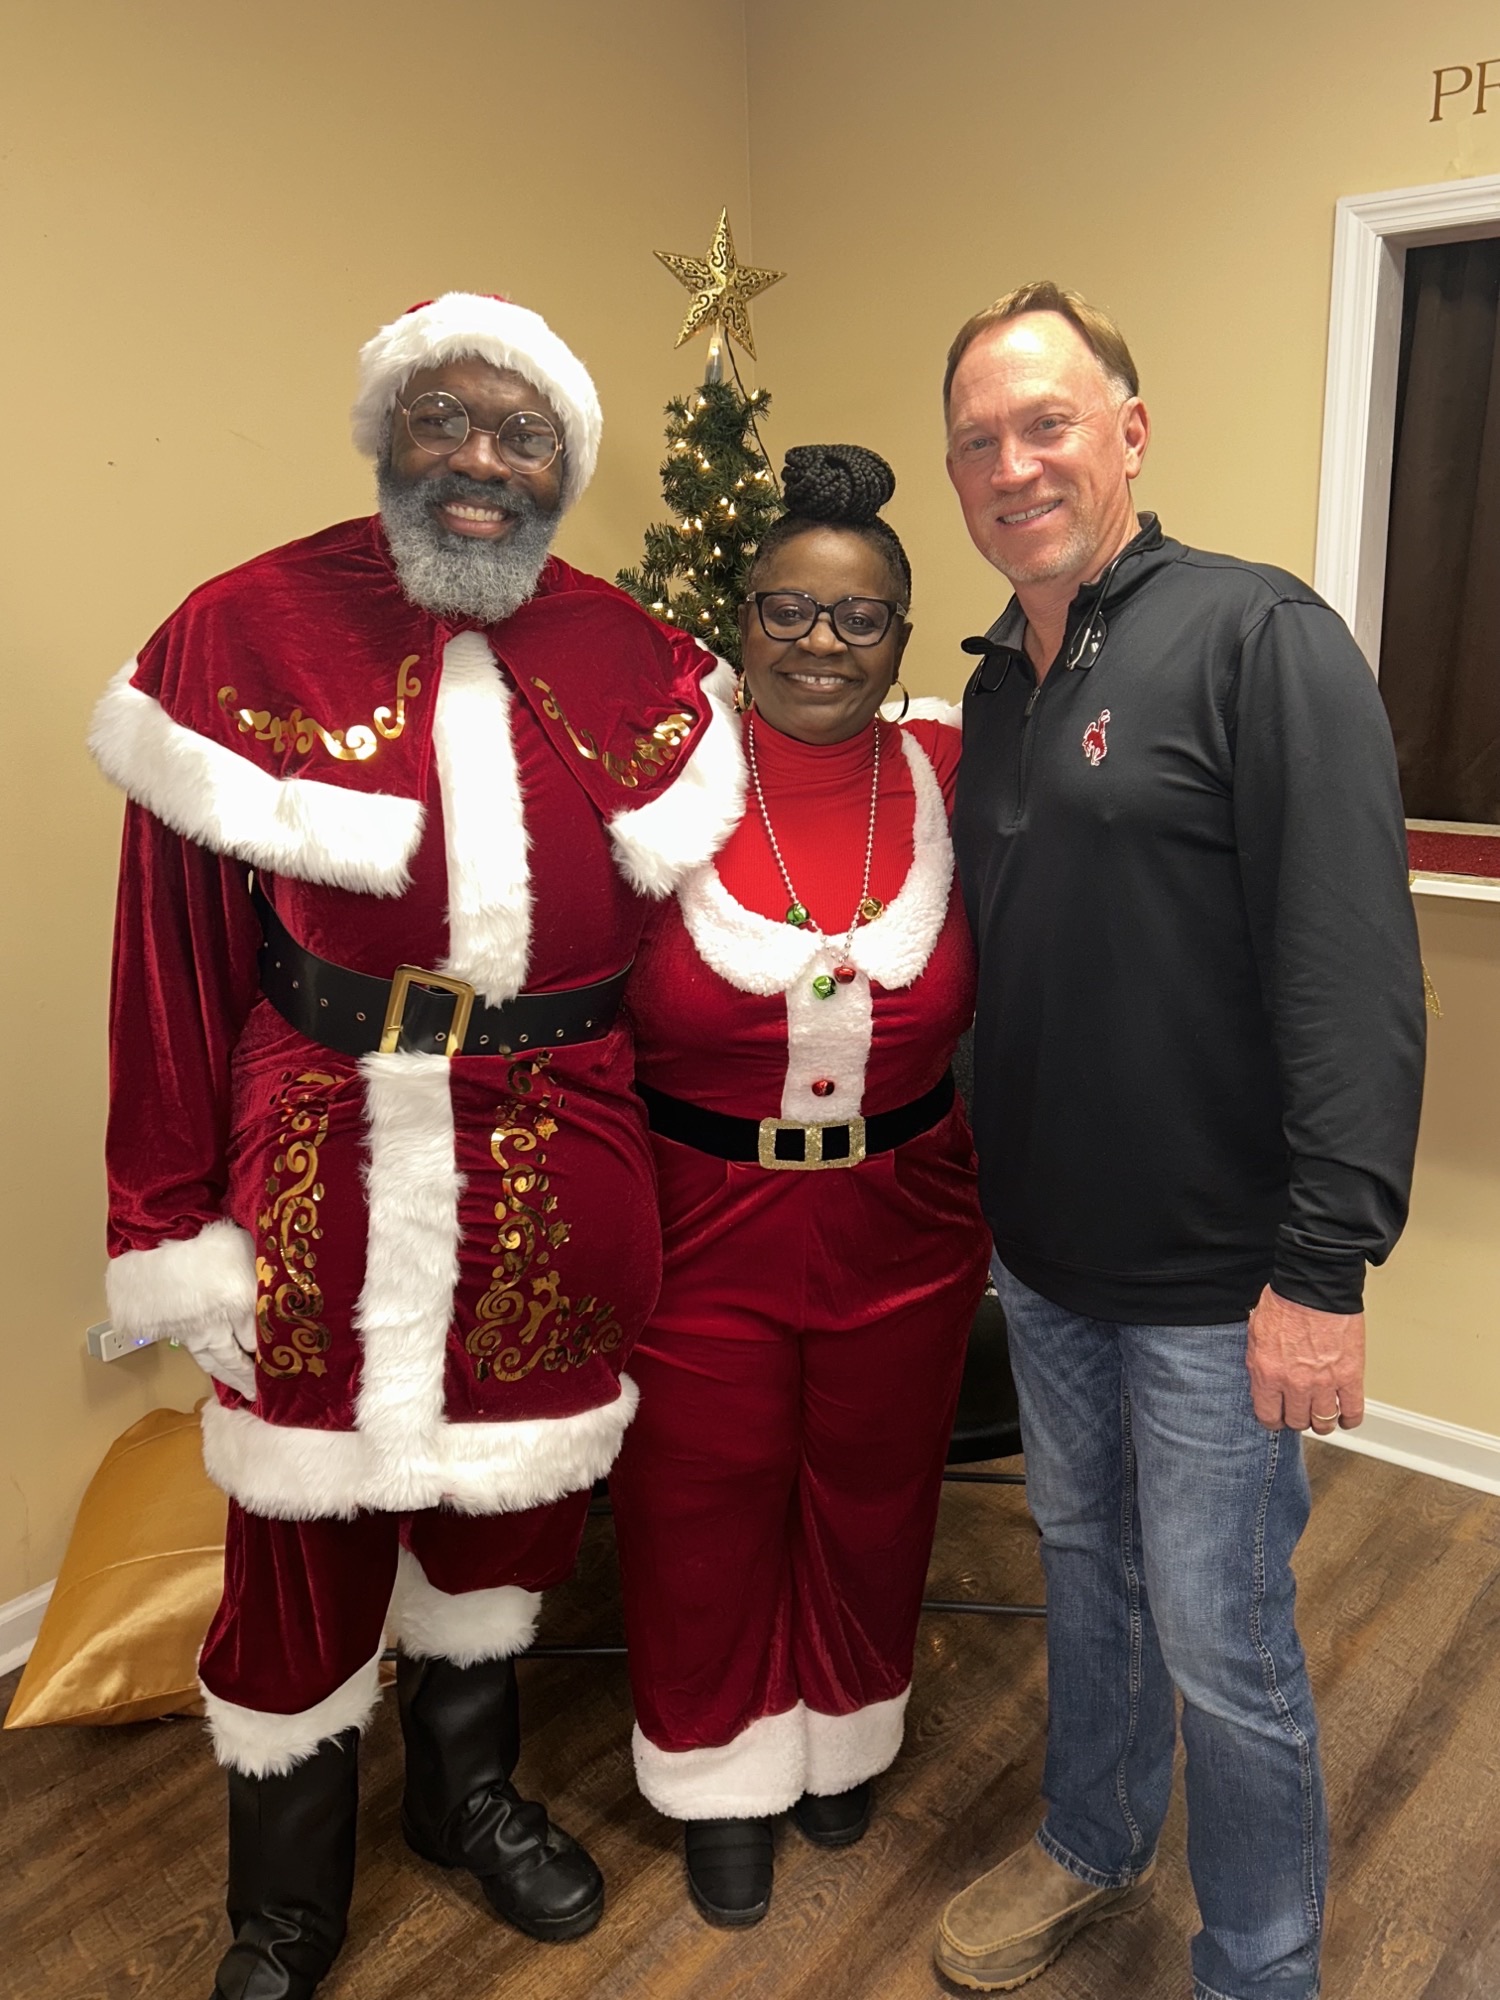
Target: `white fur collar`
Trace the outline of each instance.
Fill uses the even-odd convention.
[[[911,985],[927,964],[947,913],[954,860],[943,797],[932,764],[915,739],[903,730],[900,740],[913,780],[916,797],[913,862],[901,889],[878,920],[855,931],[849,960],[871,980],[893,991]],[[677,891],[685,922],[700,956],[716,973],[741,990],[766,995],[784,993],[806,974],[829,941],[816,931],[802,930],[746,909],[726,891],[712,862],[695,869]]]

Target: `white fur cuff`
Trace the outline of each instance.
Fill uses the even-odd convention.
[[[514,1655],[525,1650],[534,1636],[542,1596],[514,1585],[451,1594],[431,1585],[417,1559],[404,1547],[399,1554],[397,1578],[387,1628],[404,1654],[413,1659],[442,1658],[461,1668]]]
[[[253,1241],[247,1232],[227,1218],[206,1224],[195,1237],[165,1241],[146,1251],[126,1251],[109,1262],[105,1281],[108,1310],[115,1328],[133,1337],[162,1338],[180,1337],[182,1328],[221,1318],[237,1321],[253,1319],[256,1291]]]
[[[787,1810],[806,1789],[806,1745],[805,1712],[800,1703],[786,1713],[758,1718],[726,1745],[672,1752],[660,1749],[646,1738],[638,1725],[633,1729],[632,1746],[638,1787],[649,1803],[666,1816],[681,1820],[766,1817]]]
[[[249,1777],[283,1776],[314,1753],[319,1744],[352,1727],[363,1732],[371,1718],[379,1694],[378,1677],[379,1653],[318,1704],[295,1714],[275,1714],[246,1708],[217,1696],[200,1682],[216,1761]]]
[[[904,1729],[904,1714],[910,1692],[909,1687],[898,1696],[837,1716],[806,1710],[807,1763],[803,1790],[813,1794],[835,1797],[890,1767],[901,1747]]]

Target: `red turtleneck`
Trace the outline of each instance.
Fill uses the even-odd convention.
[[[817,746],[786,736],[755,715],[745,717],[746,736],[752,731],[766,809],[796,894],[825,935],[838,938],[847,931],[859,902],[869,822],[875,726],[844,742]],[[899,892],[912,860],[915,793],[896,725],[881,721],[881,764],[870,887],[871,894],[887,903]],[[783,918],[790,899],[775,860],[753,784],[747,786],[745,815],[716,860],[723,886],[745,907],[775,919]],[[950,809],[957,764],[958,732],[934,723],[907,724],[933,763]]]

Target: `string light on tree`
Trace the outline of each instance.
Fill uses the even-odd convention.
[[[667,457],[661,469],[662,490],[672,518],[646,529],[641,567],[620,572],[616,581],[656,616],[693,631],[722,656],[739,664],[739,634],[735,615],[759,538],[777,510],[777,489],[758,434],[757,419],[769,410],[770,397],[761,389],[745,390],[730,341],[755,357],[748,302],[786,274],[737,264],[727,214],[723,211],[705,259],[658,251],[654,253],[695,296],[676,341],[678,346],[707,328],[712,334],[702,387],[667,404]],[[725,359],[733,379],[725,381]]]

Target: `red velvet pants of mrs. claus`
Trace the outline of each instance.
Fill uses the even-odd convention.
[[[668,1232],[663,1296],[630,1362],[641,1402],[611,1477],[637,1725],[634,1744],[638,1783],[656,1808],[675,1818],[759,1817],[784,1810],[805,1792],[836,1794],[887,1768],[899,1750],[919,1613],[968,1330],[984,1281],[987,1238],[974,1201],[966,1130],[951,1122],[853,1169],[807,1176],[725,1164],[666,1141],[655,1142]]]
[[[350,1519],[281,1520],[254,1516],[230,1501],[225,1552],[225,1590],[200,1657],[199,1672],[218,1760],[255,1777],[285,1771],[341,1730],[366,1725],[377,1698],[379,1661],[387,1631],[410,1657],[448,1659],[461,1666],[520,1653],[530,1643],[543,1590],[571,1575],[591,1496],[586,1488],[547,1505],[502,1515],[473,1515],[440,1507],[407,1514],[363,1512]]]

